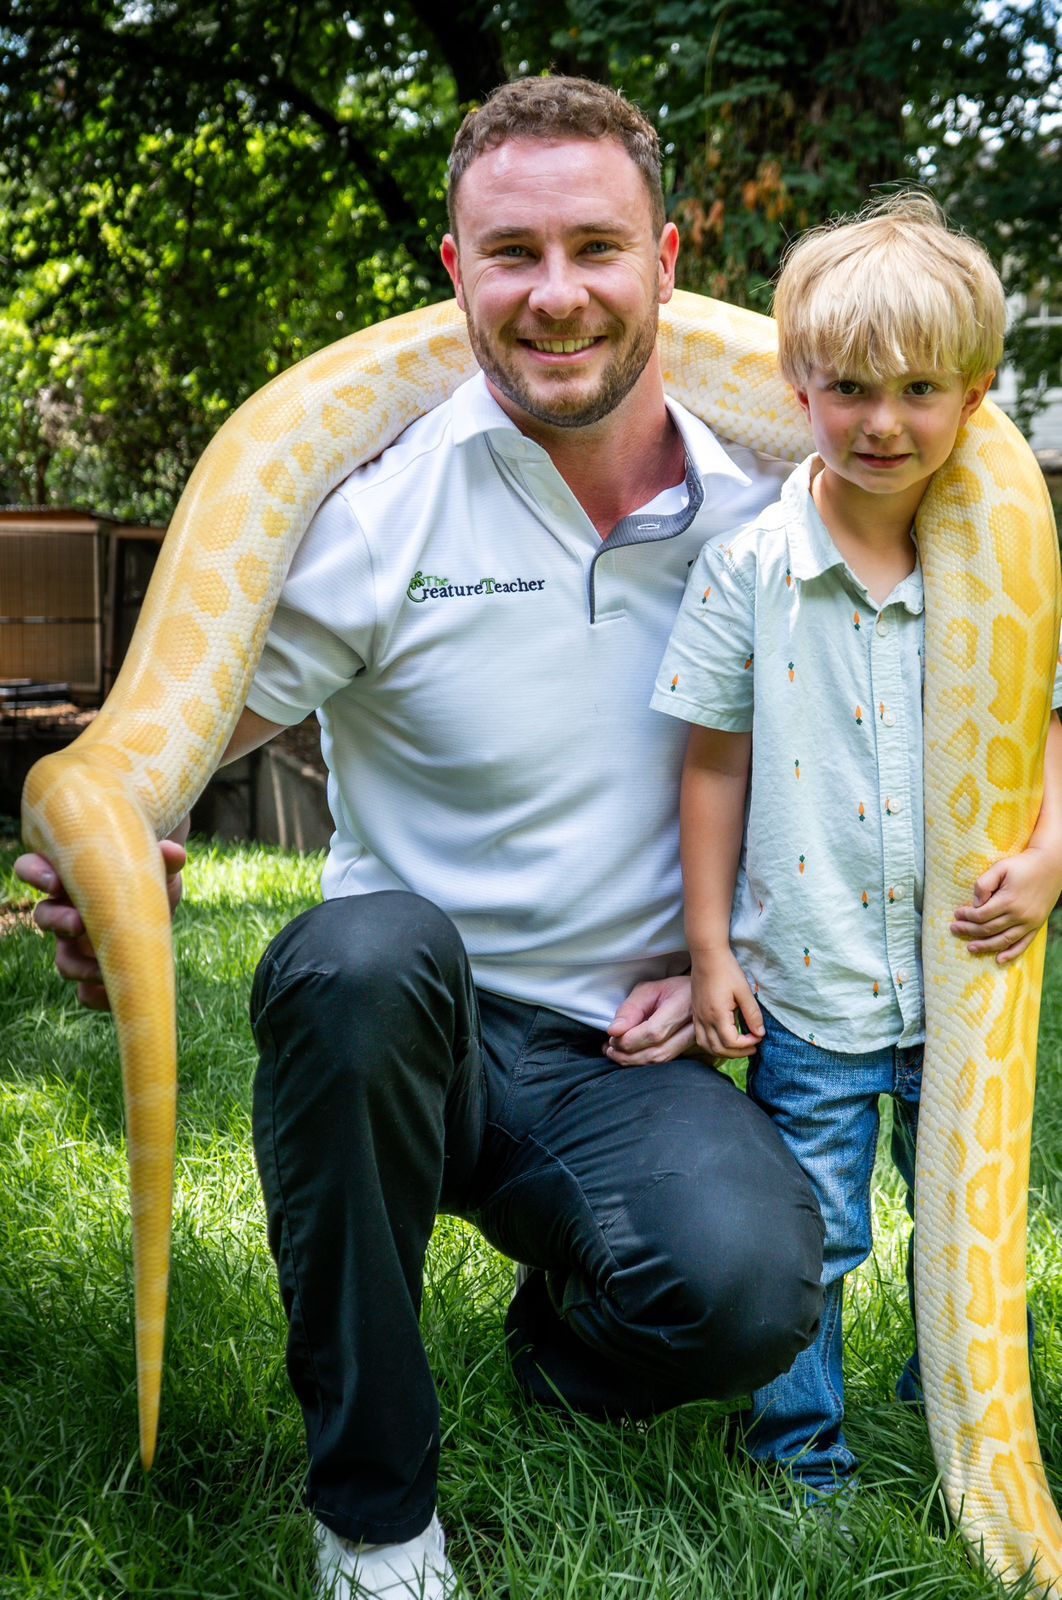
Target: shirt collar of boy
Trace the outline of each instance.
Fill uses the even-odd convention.
[[[509,460],[526,460],[544,457],[548,454],[539,444],[522,433],[493,397],[480,371],[454,391],[451,402],[452,438],[456,447],[482,436],[489,436],[492,448]],[[744,487],[750,485],[751,479],[730,456],[708,427],[674,399],[667,397],[667,407],[684,443],[687,461],[703,479],[715,477],[728,479]]]
[[[823,522],[811,494],[812,471],[821,464],[817,455],[812,454],[797,467],[783,486],[780,502],[785,517],[790,569],[794,577],[805,581],[819,577],[835,568],[843,568],[870,604],[874,605],[864,586],[850,570]],[[902,602],[909,613],[917,616],[925,609],[921,565],[917,555],[914,571],[894,592],[896,599]]]

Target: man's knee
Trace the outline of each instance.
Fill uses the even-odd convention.
[[[347,1093],[358,1078],[375,1090],[396,1073],[423,1072],[445,1078],[452,1060],[464,1058],[474,1024],[475,1000],[467,959],[457,928],[436,905],[418,896],[401,891],[330,899],[300,916],[277,936],[261,960],[252,990],[251,1019],[261,1058],[260,1074],[273,1081],[313,1083],[320,1088],[341,1080]]]
[[[437,973],[461,963],[463,952],[460,936],[451,919],[434,903],[412,893],[397,891],[333,898],[311,908],[285,927],[272,941],[259,963],[251,1009],[255,1011],[279,989],[309,974],[326,976],[335,983],[378,990],[400,987],[421,967]]]
[[[716,1194],[709,1214],[701,1207],[674,1215],[670,1235],[641,1251],[609,1281],[609,1296],[638,1347],[641,1360],[648,1354],[658,1377],[682,1389],[690,1398],[725,1399],[750,1392],[787,1370],[816,1334],[821,1307],[822,1227],[813,1194],[799,1185],[785,1205],[775,1208],[770,1228],[752,1232],[734,1223],[724,1190]]]

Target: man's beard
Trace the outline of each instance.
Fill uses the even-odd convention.
[[[470,316],[466,316],[469,339],[475,358],[487,378],[503,395],[536,420],[557,428],[575,428],[589,426],[601,420],[617,408],[639,379],[655,347],[658,318],[656,306],[640,325],[632,344],[606,367],[597,389],[589,394],[570,392],[563,378],[557,385],[555,395],[532,389],[518,372],[503,364],[495,346],[484,342]],[[582,335],[553,333],[542,338],[576,338]]]

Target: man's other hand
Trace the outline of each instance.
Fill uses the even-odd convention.
[[[691,988],[689,975],[639,983],[619,1008],[606,1031],[609,1037],[603,1052],[618,1065],[630,1066],[663,1063],[696,1052],[691,1009]]]
[[[19,857],[14,864],[14,872],[27,885],[44,893],[47,897],[36,905],[33,917],[41,931],[56,937],[55,966],[65,980],[76,983],[79,1002],[87,1008],[99,1011],[110,1010],[110,1004],[95,954],[80,914],[72,903],[51,863],[40,854],[28,853]],[[185,845],[174,837],[160,843],[171,913],[180,901],[183,887],[181,873],[186,861]],[[174,832],[187,834],[187,823]]]

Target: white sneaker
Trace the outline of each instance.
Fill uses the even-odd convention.
[[[435,1514],[424,1532],[405,1542],[382,1545],[363,1544],[343,1538],[317,1520],[314,1533],[318,1544],[318,1593],[328,1600],[453,1600],[457,1593],[455,1576],[445,1553],[445,1535]]]

